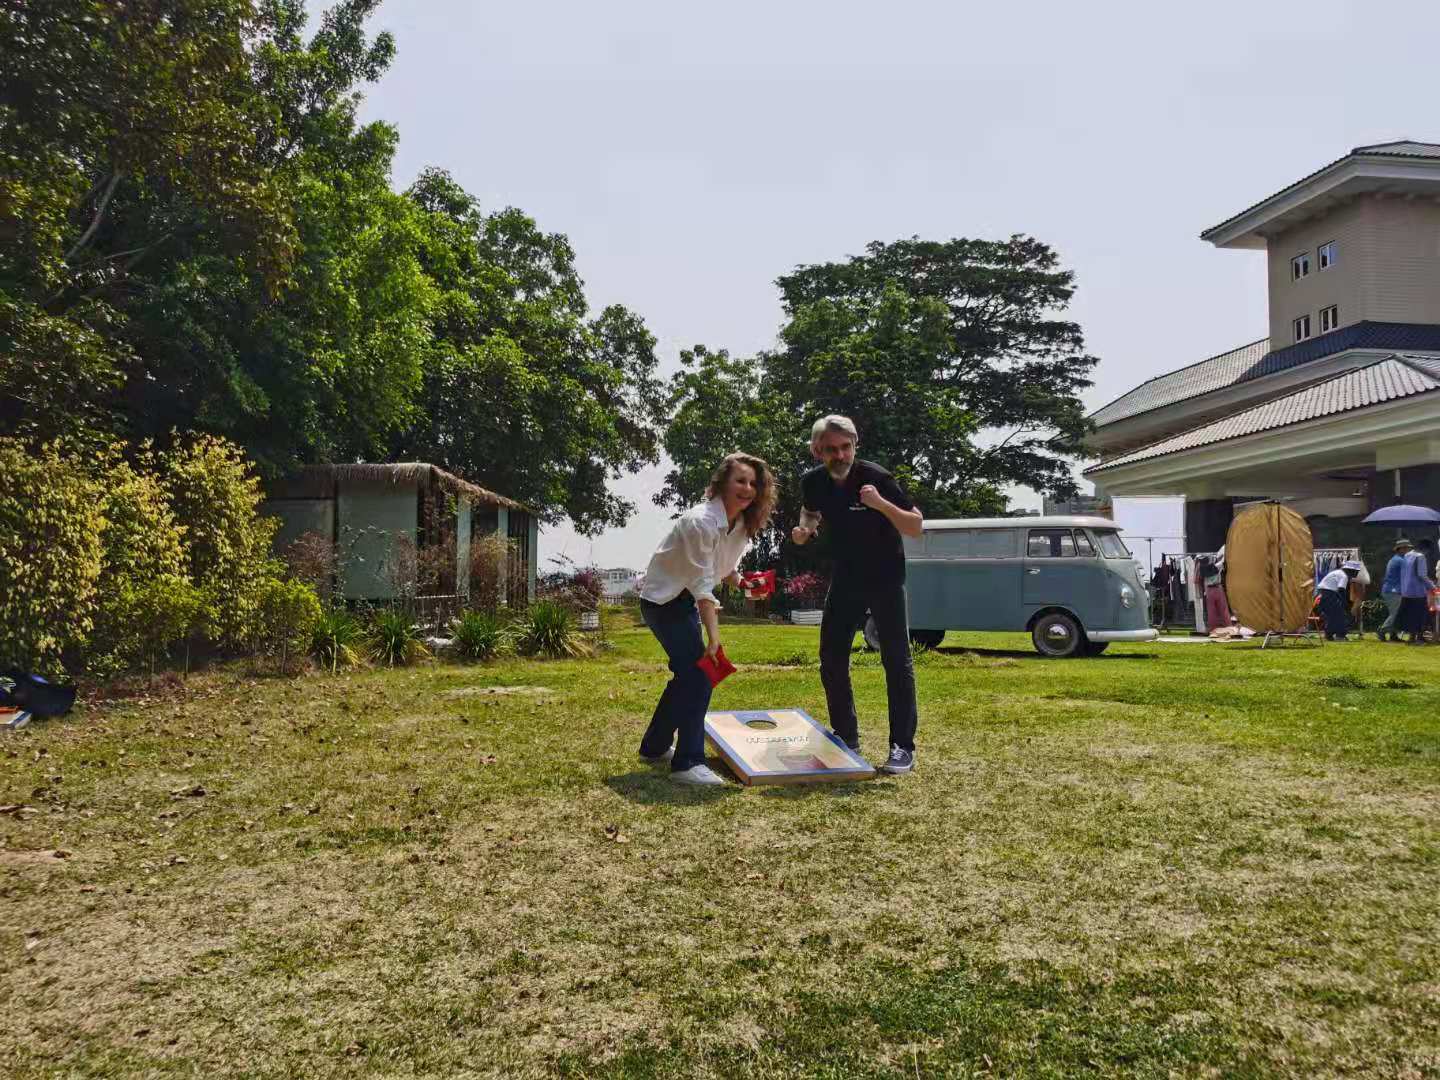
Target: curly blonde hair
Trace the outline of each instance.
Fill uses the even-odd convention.
[[[772,472],[764,459],[738,451],[725,457],[713,473],[705,492],[706,499],[711,499],[721,496],[735,466],[741,464],[749,466],[754,471],[756,496],[742,515],[747,536],[754,537],[766,527],[778,497],[778,487]]]

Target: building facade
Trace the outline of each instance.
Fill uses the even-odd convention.
[[[1091,414],[1096,428],[1087,445],[1100,460],[1085,471],[1102,500],[1122,496],[1184,496],[1187,548],[1206,552],[1222,545],[1237,502],[1278,498],[1305,515],[1325,543],[1361,543],[1358,519],[1377,507],[1399,502],[1440,505],[1440,145],[1406,141],[1361,147],[1200,234],[1220,248],[1264,251],[1268,268],[1268,336],[1149,380]]]

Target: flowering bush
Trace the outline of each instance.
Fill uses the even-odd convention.
[[[784,580],[783,593],[792,603],[809,607],[816,607],[822,603],[829,584],[823,576],[815,572],[805,572]]]

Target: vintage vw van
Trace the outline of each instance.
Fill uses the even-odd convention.
[[[911,636],[923,644],[938,645],[947,630],[996,631],[1029,631],[1036,649],[1045,656],[1099,655],[1112,641],[1135,642],[1155,640],[1160,634],[1150,626],[1148,595],[1135,560],[1122,541],[1115,522],[1100,517],[1054,516],[926,521],[922,538],[905,539]]]

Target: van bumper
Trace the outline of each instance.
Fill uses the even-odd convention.
[[[1152,628],[1137,630],[1087,631],[1085,635],[1091,642],[1141,642],[1157,640],[1160,636],[1159,630]]]

